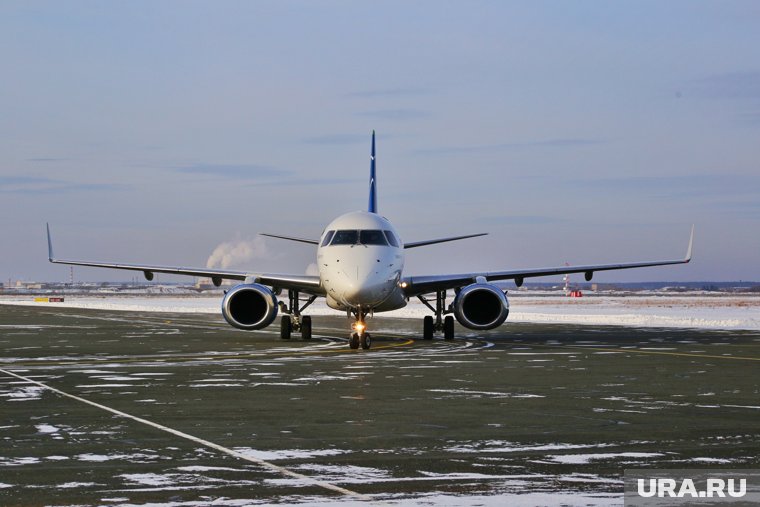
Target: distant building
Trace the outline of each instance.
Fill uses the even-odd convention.
[[[205,290],[212,290],[218,288],[219,286],[215,285],[211,278],[197,278],[194,285],[196,289]],[[227,286],[231,286],[235,284],[235,281],[226,279],[222,280],[220,286]]]
[[[16,283],[15,288],[18,289],[37,290],[45,288],[45,284],[37,282],[28,281],[24,281],[18,280]]]

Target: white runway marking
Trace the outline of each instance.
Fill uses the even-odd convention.
[[[322,488],[361,500],[370,500],[370,498],[354,491],[329,483],[321,481],[254,457],[243,454],[211,442],[159,424],[91,401],[65,392],[42,383],[0,368],[0,373],[13,377],[71,399],[100,409],[111,413],[152,427],[221,452],[242,460],[250,462],[285,476],[301,480]]]

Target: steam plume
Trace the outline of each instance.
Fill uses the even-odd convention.
[[[268,258],[270,256],[263,238],[258,236],[253,239],[238,239],[222,243],[217,246],[207,260],[206,267],[210,269],[226,269],[232,267],[239,267],[254,259]]]

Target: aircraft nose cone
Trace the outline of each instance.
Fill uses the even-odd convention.
[[[378,272],[375,266],[352,266],[344,270],[346,284],[343,295],[344,302],[352,306],[372,306],[380,303],[388,297],[393,282],[387,280],[385,274]]]

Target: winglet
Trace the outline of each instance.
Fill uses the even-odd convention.
[[[371,213],[377,213],[377,203],[376,180],[375,144],[375,133],[374,129],[372,133],[371,156],[370,179],[369,198],[368,211]]]
[[[692,225],[689,243],[686,256],[684,260],[686,263],[690,262],[690,261],[692,257],[693,241],[694,237],[694,229],[695,229],[694,225]]]
[[[53,262],[54,258],[53,250],[50,232],[49,223],[46,223],[47,234],[48,252],[48,258],[50,262]]]

